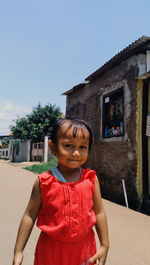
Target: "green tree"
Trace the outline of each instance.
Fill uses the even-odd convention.
[[[9,144],[11,137],[5,136],[7,137],[4,137],[1,141],[2,144],[6,146]]]
[[[1,143],[0,147],[3,148],[7,148],[9,143],[12,138],[11,136],[7,136],[1,139]]]
[[[43,141],[45,135],[46,136],[50,136],[52,128],[56,120],[63,116],[61,112],[60,107],[56,107],[56,105],[53,105],[49,103],[43,107],[40,103],[35,107],[34,107],[32,112],[24,117],[23,118],[19,118],[15,120],[15,126],[10,126],[11,131],[13,134],[13,138],[15,139],[19,139],[23,141],[28,140],[32,140],[32,142],[36,142]]]

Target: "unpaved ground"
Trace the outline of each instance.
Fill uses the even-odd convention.
[[[8,160],[4,160],[6,161],[3,161],[3,163],[8,164],[15,167],[23,168],[29,166],[41,164],[41,162],[12,162]]]
[[[136,212],[108,201],[104,200],[104,204],[108,219],[110,238],[110,248],[107,261],[107,265],[150,265],[150,217]],[[29,198],[30,194],[36,175],[21,168],[21,163],[15,164],[12,165],[10,162],[0,160],[0,211],[0,265],[11,265],[12,263],[13,248],[20,219]],[[26,247],[23,265],[33,265],[33,256],[35,247],[39,232],[37,228],[35,227]]]

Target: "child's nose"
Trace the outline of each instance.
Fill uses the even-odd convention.
[[[73,155],[75,156],[79,156],[80,154],[79,150],[75,149],[77,150],[74,150]]]

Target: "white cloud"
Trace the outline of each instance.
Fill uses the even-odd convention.
[[[4,111],[9,111],[13,110],[13,105],[10,103],[6,103],[8,102],[4,103],[4,105],[2,105],[1,110]]]
[[[9,126],[14,124],[13,120],[17,119],[19,115],[19,117],[24,117],[26,114],[31,112],[32,110],[32,108],[31,108],[17,104],[12,103],[12,102],[1,100],[0,101],[0,135],[4,135],[9,133],[10,131]]]
[[[0,101],[0,111],[3,111],[7,112],[12,111],[27,112],[31,111],[31,108],[17,104],[12,103],[7,101],[1,100]]]
[[[7,116],[7,114],[2,112],[0,112],[0,119],[6,118]]]

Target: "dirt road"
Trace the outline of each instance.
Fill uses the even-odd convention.
[[[110,249],[107,261],[107,265],[150,265],[150,217],[125,208],[105,200],[104,203],[108,219],[110,238]],[[13,249],[17,231],[20,220],[30,195],[30,194],[36,175],[17,166],[12,165],[6,161],[0,160],[0,203],[1,207],[0,214],[0,265],[11,265],[12,263]],[[23,265],[33,265],[33,259],[34,251],[39,232],[37,228],[35,227],[26,247]]]

